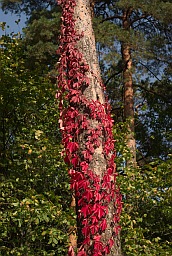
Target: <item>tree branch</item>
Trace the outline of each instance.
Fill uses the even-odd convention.
[[[123,18],[124,17],[117,15],[113,15],[115,16],[108,17],[102,20],[101,23],[104,23],[102,22],[115,19],[119,19],[122,20]]]
[[[118,71],[118,72],[113,74],[108,78],[104,84],[106,86],[112,78],[113,78],[121,73],[122,73],[123,70],[122,70]]]
[[[144,14],[140,17],[136,18],[129,23],[132,25],[134,25],[132,24],[142,19],[144,19],[148,17],[150,15]]]
[[[138,87],[149,93],[156,95],[163,99],[165,102],[169,104],[170,103],[171,103],[164,95],[160,94],[155,91],[150,89],[146,89],[144,86],[140,85],[136,84],[138,85],[134,84],[133,85],[134,87]]]
[[[149,69],[146,65],[141,62],[138,63],[140,64],[146,68],[160,83],[162,81]]]

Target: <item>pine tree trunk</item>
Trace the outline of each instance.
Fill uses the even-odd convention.
[[[76,26],[76,30],[80,33],[84,32],[84,36],[81,39],[78,45],[79,49],[82,53],[86,62],[90,66],[90,71],[86,74],[90,79],[90,85],[83,93],[88,100],[93,101],[99,101],[102,105],[106,105],[105,97],[104,95],[104,91],[102,87],[102,82],[98,60],[96,51],[95,38],[92,26],[92,16],[91,3],[90,5],[91,0],[78,0],[75,10]],[[99,147],[96,149],[90,166],[94,173],[100,177],[100,184],[101,184],[107,165],[107,161],[106,157],[102,154],[103,148],[104,135],[103,132],[100,136],[101,143]],[[114,200],[109,203],[107,219],[108,228],[105,232],[102,239],[106,245],[110,239],[114,236],[113,228],[111,227],[111,223],[113,218],[114,212]],[[121,252],[120,239],[119,234],[116,236],[114,245],[111,249],[111,252],[107,255],[112,256],[122,256]],[[91,120],[93,128],[100,124],[96,121]],[[79,237],[79,244],[82,244],[82,237],[80,232]],[[93,255],[89,248],[87,248],[87,255]],[[81,146],[83,143],[83,137],[81,134],[80,142]],[[112,175],[111,180],[114,183],[114,179]],[[84,144],[87,142],[85,140]]]
[[[130,160],[127,162],[127,166],[135,166],[136,164],[136,144],[134,132],[135,128],[134,119],[134,96],[133,87],[132,68],[132,64],[131,49],[130,44],[126,43],[127,42],[122,42],[121,48],[122,58],[124,65],[123,75],[124,95],[124,116],[126,121],[128,121],[128,133],[126,138],[127,142],[127,145],[130,150],[131,156]],[[130,29],[130,24],[129,17],[131,13],[132,10],[128,9],[123,12],[123,27],[126,31]]]
[[[64,0],[60,2],[63,9],[63,20],[60,52],[61,56],[59,74],[60,72],[58,85],[62,91],[67,87],[67,98],[69,102],[69,108],[61,110],[61,118],[60,122],[63,133],[63,140],[66,150],[66,161],[73,166],[69,172],[71,179],[71,186],[75,192],[76,202],[78,243],[77,244],[78,250],[77,255],[94,256],[102,255],[117,256],[121,256],[120,236],[119,233],[120,228],[118,223],[121,210],[121,196],[116,185],[116,177],[114,159],[114,144],[112,130],[112,119],[109,112],[109,106],[105,97],[96,51],[95,38],[92,26],[91,0]],[[71,247],[68,255],[75,255]],[[73,43],[72,38],[75,39]]]

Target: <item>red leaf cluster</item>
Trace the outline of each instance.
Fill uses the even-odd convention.
[[[87,255],[84,245],[88,248],[91,246],[93,256],[104,255],[108,255],[114,243],[114,237],[119,233],[119,227],[118,223],[121,210],[121,196],[115,184],[116,178],[114,160],[115,156],[114,151],[114,143],[112,131],[113,121],[110,115],[110,107],[108,103],[102,104],[98,101],[88,100],[83,93],[83,87],[88,87],[90,83],[90,79],[86,76],[88,71],[92,72],[88,64],[83,59],[83,57],[77,46],[77,42],[82,38],[83,34],[79,35],[75,29],[74,9],[76,5],[76,0],[59,0],[58,2],[62,8],[62,20],[60,41],[60,45],[57,52],[60,56],[58,71],[58,90],[56,96],[59,102],[60,116],[59,122],[63,137],[62,139],[65,149],[65,160],[71,167],[69,174],[71,178],[71,189],[73,189],[78,200],[79,214],[80,221],[82,225],[83,243],[78,251],[77,256]],[[96,149],[101,145],[103,149],[102,153],[107,165],[103,177],[99,177],[91,168],[91,164],[93,160]],[[110,202],[114,202],[114,216],[110,224],[114,229],[114,236],[106,243],[102,242],[102,238],[101,234],[107,230],[107,224],[108,206]],[[63,96],[67,99],[69,103],[68,107],[63,107]],[[94,119],[98,125],[94,128],[91,124]],[[74,252],[70,246],[69,251],[69,255],[74,255]],[[83,138],[84,142],[80,139]]]

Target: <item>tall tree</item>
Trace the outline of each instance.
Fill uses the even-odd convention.
[[[58,91],[57,96],[60,102],[61,117],[59,122],[63,133],[63,141],[65,148],[65,159],[71,166],[69,173],[71,177],[71,187],[74,191],[76,200],[77,225],[78,237],[78,251],[77,255],[121,255],[121,251],[119,237],[119,217],[121,209],[121,197],[118,189],[116,185],[116,177],[114,161],[114,150],[112,130],[112,120],[109,111],[109,106],[105,98],[104,89],[101,78],[96,51],[94,32],[92,28],[91,5],[91,0],[68,0],[59,2],[62,7],[62,22],[60,44],[58,52],[60,56],[58,83]],[[68,102],[68,107],[62,108],[62,94],[64,94]]]
[[[105,22],[106,24],[102,30],[102,39],[101,36],[101,32],[99,29],[98,41],[99,43],[103,39],[99,46],[107,52],[104,59],[106,64],[103,66],[105,70],[105,76],[107,76],[107,88],[111,83],[116,84],[117,77],[121,74],[123,81],[122,94],[121,101],[123,101],[123,120],[129,119],[128,134],[126,137],[128,146],[132,152],[133,163],[136,159],[135,140],[134,131],[137,131],[137,118],[134,122],[134,108],[142,115],[142,108],[138,106],[143,106],[141,102],[144,97],[138,92],[146,90],[148,94],[149,90],[146,86],[147,83],[145,78],[150,77],[151,80],[160,82],[161,78],[158,74],[165,75],[165,70],[170,64],[170,39],[169,34],[171,21],[169,17],[169,11],[172,7],[171,4],[164,1],[154,1],[154,3],[145,1],[135,1],[129,2],[120,0],[122,1],[100,1],[96,6],[96,13],[102,15],[102,19],[101,22]],[[106,34],[110,36],[110,40],[105,40]],[[111,39],[114,43],[115,41],[116,49],[112,43],[109,43]],[[119,108],[119,97],[116,101]],[[120,79],[118,88],[121,88],[120,84],[121,80]],[[162,86],[166,85],[162,80]],[[110,86],[110,94],[112,90],[112,86]],[[94,27],[99,27],[96,23]],[[112,56],[114,56],[114,60],[112,60]],[[152,94],[150,89],[150,96]],[[115,102],[113,97],[113,102]]]
[[[129,42],[122,42],[121,45],[121,52],[123,64],[124,65],[123,72],[123,80],[124,92],[123,96],[124,104],[124,114],[125,122],[127,119],[129,123],[128,126],[128,131],[127,136],[126,138],[128,147],[130,150],[131,154],[131,158],[128,164],[128,165],[132,165],[135,166],[136,164],[136,141],[134,133],[135,129],[134,120],[134,94],[132,72],[133,67],[132,67],[131,46]],[[122,21],[122,25],[123,29],[127,32],[130,28],[130,16],[132,12],[132,8],[130,7],[127,9],[123,9],[123,12],[121,17]]]

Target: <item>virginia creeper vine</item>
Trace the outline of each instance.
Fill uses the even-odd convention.
[[[121,197],[119,189],[116,185],[116,175],[114,161],[115,157],[114,148],[114,143],[112,131],[113,122],[110,113],[110,107],[107,101],[104,105],[97,100],[88,99],[84,94],[84,90],[89,87],[90,81],[87,75],[87,71],[91,71],[89,66],[84,59],[77,44],[85,34],[78,34],[75,28],[74,10],[76,5],[76,0],[59,0],[58,2],[62,8],[62,20],[60,42],[58,53],[60,56],[58,71],[58,84],[57,97],[59,102],[60,116],[59,122],[63,137],[63,142],[65,150],[65,161],[71,166],[69,173],[71,180],[71,189],[74,189],[78,205],[78,215],[82,228],[83,241],[78,250],[77,256],[89,256],[108,255],[114,243],[114,238],[118,233],[120,228],[118,224],[121,210]],[[102,145],[102,156],[106,161],[106,171],[100,175],[96,174],[92,168],[92,162],[96,150]],[[114,202],[114,213],[110,225],[111,229],[113,226],[113,236],[107,241],[102,237],[109,225],[107,222],[108,210],[108,206],[110,202]],[[66,109],[63,105],[64,96],[68,103]],[[74,251],[70,248],[69,255],[74,255]],[[104,90],[103,84],[102,89]]]

